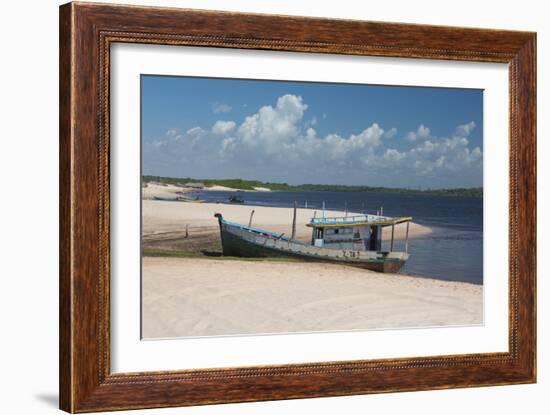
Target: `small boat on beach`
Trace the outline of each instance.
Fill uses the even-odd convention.
[[[236,195],[232,195],[228,197],[228,202],[231,203],[236,203],[243,204],[244,202],[244,201],[243,197]]]
[[[176,197],[167,197],[153,196],[153,200],[160,201],[168,201],[173,202],[178,201],[178,198]]]
[[[159,201],[176,202],[201,203],[204,203],[205,201],[200,199],[197,197],[191,197],[180,195],[175,196],[177,197],[163,197],[155,196],[154,195],[153,200]]]
[[[397,272],[404,264],[409,257],[408,250],[408,234],[411,217],[404,217],[394,218],[371,214],[337,217],[313,217],[306,226],[312,228],[311,243],[307,243],[294,239],[296,226],[296,211],[295,209],[291,237],[252,227],[250,222],[248,226],[226,221],[220,213],[215,213],[220,229],[223,254],[227,256],[248,257],[292,257],[306,260],[323,261],[346,264],[380,272]],[[406,235],[404,247],[404,251],[394,251],[394,226],[406,222]],[[389,250],[382,250],[382,231],[383,227],[391,227],[391,238]]]

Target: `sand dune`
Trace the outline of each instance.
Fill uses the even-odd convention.
[[[482,287],[470,284],[444,281],[392,274],[382,274],[335,264],[303,262],[280,262],[166,258],[143,258],[143,333],[145,338],[250,334],[417,327],[482,324]]]

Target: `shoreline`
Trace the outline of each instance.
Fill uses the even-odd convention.
[[[146,187],[142,188],[142,202],[144,225],[144,234],[155,231],[157,227],[164,229],[170,226],[217,227],[217,222],[214,218],[214,213],[222,213],[229,221],[245,224],[249,223],[251,211],[254,211],[253,226],[262,227],[269,231],[288,234],[292,221],[293,207],[262,206],[256,205],[205,202],[201,200],[175,201],[168,200],[182,197],[196,189],[186,188],[173,185],[162,185],[148,183]],[[311,234],[311,230],[304,227],[315,214],[320,214],[321,210],[317,208],[307,208],[299,207],[297,211],[297,219],[298,239],[307,240],[305,233]],[[411,222],[410,237],[431,233],[431,228]],[[330,216],[361,215],[362,213],[349,212],[330,210]],[[404,239],[404,226],[396,226],[396,239]],[[223,190],[232,191],[231,189],[218,187],[217,189],[204,189],[200,191],[214,192]],[[155,198],[169,199],[167,200],[156,200]],[[208,215],[199,215],[208,211]],[[385,229],[383,233],[387,234],[389,230]],[[390,237],[384,234],[383,238]],[[186,211],[185,215],[179,214]],[[176,202],[177,206],[173,206]]]
[[[142,327],[144,337],[184,337],[276,333],[293,333],[323,331],[383,329],[483,324],[483,287],[474,284],[395,274],[381,274],[344,265],[313,262],[252,261],[192,258],[161,258],[143,257],[143,314]]]
[[[218,220],[213,216],[219,212],[229,221],[244,224],[248,224],[253,211],[252,223],[253,227],[279,234],[291,235],[292,229],[293,208],[288,208],[231,204],[179,202],[148,200],[142,200],[142,246],[144,250],[166,251],[168,257],[179,251],[182,257],[220,256],[222,251]],[[295,239],[307,243],[311,241],[312,229],[306,226],[318,210],[299,208],[297,212],[296,230]],[[432,233],[431,228],[411,222],[409,229],[409,240]],[[403,245],[406,233],[406,226],[402,224],[395,227],[394,238],[399,247]],[[391,237],[391,227],[386,227],[382,234],[383,244],[388,244]],[[344,216],[345,212],[331,211],[335,215]]]
[[[287,236],[292,235],[293,208],[224,203],[198,203],[194,200],[184,201],[150,200],[155,197],[173,198],[187,193],[177,186],[167,186],[153,185],[143,189],[142,212],[142,247],[144,253],[156,257],[179,257],[183,258],[198,257],[221,257],[222,251],[218,220],[214,215],[220,212],[228,221],[246,225],[250,223],[252,227]],[[321,210],[315,209],[297,208],[296,213],[296,229],[295,240],[306,243],[311,243],[312,228],[306,226],[313,216],[321,216]],[[431,228],[411,222],[409,228],[409,240],[433,233]],[[406,232],[406,224],[395,225],[394,237],[399,249],[403,249]],[[391,227],[385,227],[382,234],[383,249],[389,249],[389,242],[391,238]],[[345,216],[346,212],[340,211],[330,211],[329,216]],[[351,216],[354,212],[347,212]]]

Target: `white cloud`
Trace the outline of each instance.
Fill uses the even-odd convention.
[[[195,135],[199,134],[203,131],[201,127],[199,127],[197,126],[187,130],[186,133],[188,135]]]
[[[236,123],[233,121],[222,121],[220,120],[215,123],[212,128],[212,132],[215,134],[222,135],[226,134],[233,130],[236,126]]]
[[[179,129],[175,128],[171,128],[173,129],[168,129],[166,132],[166,136],[169,137],[177,137],[179,134]]]
[[[400,161],[401,160],[406,156],[404,153],[400,153],[398,150],[394,149],[387,149],[384,154],[383,157],[385,160],[391,163],[395,163]]]
[[[483,153],[479,147],[472,148],[467,137],[475,126],[473,122],[458,126],[451,137],[433,137],[429,128],[423,124],[409,134],[415,138],[407,142],[388,140],[398,132],[395,128],[384,130],[377,122],[356,133],[345,136],[337,133],[320,136],[311,121],[314,117],[304,118],[308,107],[301,96],[287,94],[279,97],[275,104],[262,107],[247,117],[239,124],[231,120],[219,120],[208,131],[196,126],[184,132],[174,128],[167,131],[164,137],[144,146],[144,169],[146,174],[162,174],[184,177],[238,177],[297,183],[334,183],[397,186],[427,186],[432,187],[481,186]]]
[[[238,140],[242,145],[253,148],[261,148],[268,154],[273,154],[292,138],[296,137],[299,132],[298,122],[302,120],[303,115],[308,106],[303,103],[302,97],[287,94],[278,98],[275,108],[269,105],[263,107],[256,113],[250,116],[246,117],[244,121],[239,127],[236,134]]]
[[[466,124],[460,125],[456,127],[455,134],[462,137],[466,137],[470,135],[471,131],[476,127],[476,125],[473,121]]]
[[[212,104],[212,111],[215,113],[227,113],[231,111],[233,109],[232,108],[229,104],[219,103],[217,102]]]
[[[392,138],[396,135],[397,131],[398,130],[394,127],[384,133],[384,138]]]
[[[421,124],[418,128],[417,131],[417,136],[420,138],[426,138],[430,137],[430,129]]]
[[[409,141],[413,142],[417,140],[418,139],[426,139],[430,137],[430,129],[421,124],[415,132],[410,131],[412,132],[407,133],[406,138]]]
[[[478,180],[481,180],[482,166],[482,151],[478,146],[473,149],[468,148],[469,143],[466,138],[456,136],[451,138],[440,138],[433,141],[427,140],[406,151],[400,152],[394,149],[388,149],[384,155],[385,167],[391,167],[412,173],[422,176],[452,175],[462,171],[466,176],[475,173],[479,175]]]

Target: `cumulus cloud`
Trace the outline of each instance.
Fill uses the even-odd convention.
[[[169,137],[175,137],[179,135],[179,129],[173,128],[172,129],[168,129],[166,132],[166,136]]]
[[[392,138],[396,135],[397,131],[398,130],[394,127],[384,133],[384,138]]]
[[[149,144],[144,143],[144,170],[146,174],[156,174],[186,177],[235,177],[296,183],[331,183],[397,186],[428,186],[432,187],[477,186],[482,183],[482,151],[480,147],[471,147],[468,139],[476,125],[472,122],[458,126],[450,137],[433,137],[429,128],[422,124],[415,130],[409,133],[414,139],[391,141],[398,131],[394,128],[385,129],[375,123],[351,134],[345,135],[335,133],[319,135],[311,121],[316,117],[306,116],[308,106],[300,96],[288,94],[279,97],[273,105],[265,105],[245,118],[239,124],[231,120],[219,120],[208,130],[196,127],[183,132],[175,128],[168,129],[164,137]]]
[[[409,141],[413,142],[420,139],[426,139],[430,137],[430,129],[421,124],[415,132],[411,131],[412,132],[407,133],[406,138]]]
[[[192,135],[190,136],[201,134],[199,133],[203,132],[202,128],[198,126],[192,128],[187,130],[186,133],[188,135]]]
[[[231,112],[232,108],[230,105],[216,102],[212,104],[212,109],[213,113],[226,113]]]
[[[462,137],[466,137],[470,135],[471,131],[476,127],[476,125],[473,121],[466,124],[460,125],[456,127],[455,134]]]
[[[318,121],[317,117],[312,117],[307,124],[311,126],[313,126],[317,125]]]
[[[442,137],[436,138],[430,136],[429,129],[421,125],[424,138],[431,137],[407,150],[400,152],[395,149],[387,149],[383,158],[386,163],[381,163],[381,165],[402,171],[410,172],[420,176],[435,177],[439,175],[444,176],[451,176],[462,173],[466,176],[478,175],[478,184],[481,184],[482,174],[482,152],[480,147],[470,148],[469,141],[465,136],[470,135],[476,124],[471,122],[464,125],[457,126],[455,133],[452,137]],[[421,136],[419,127],[417,131],[417,137]]]
[[[236,124],[234,121],[218,121],[212,126],[212,131],[214,134],[223,135],[227,134],[235,128]]]

